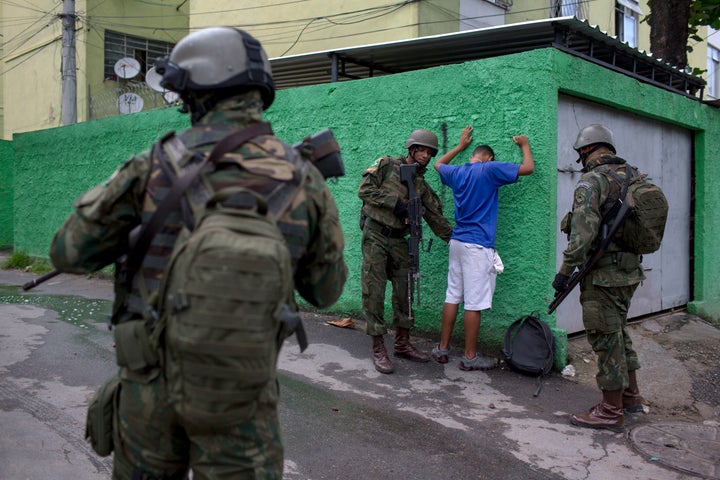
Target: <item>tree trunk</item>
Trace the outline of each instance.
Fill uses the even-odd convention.
[[[651,29],[650,37],[651,49],[653,56],[680,68],[687,67],[688,20],[689,22],[691,0],[654,0],[652,4],[649,22]]]

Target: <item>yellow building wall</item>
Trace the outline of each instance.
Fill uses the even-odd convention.
[[[401,40],[458,31],[458,15],[460,0],[440,0],[399,4],[381,0],[305,0],[301,2],[277,2],[273,0],[213,0],[154,0],[150,2],[135,0],[76,0],[77,26],[77,119],[81,122],[90,118],[90,99],[103,94],[112,100],[119,83],[104,78],[104,33],[106,29],[150,39],[174,43],[191,31],[208,26],[229,25],[246,29],[262,42],[271,58],[325,50]],[[61,76],[62,26],[57,14],[62,13],[62,3],[55,0],[35,0],[31,10],[21,2],[3,2],[0,9],[2,44],[0,87],[0,130],[3,139],[12,139],[12,134],[59,126],[61,121],[62,80]],[[505,17],[505,24],[549,18],[551,0],[514,0]],[[614,36],[614,0],[591,0],[587,4],[589,22]],[[688,57],[691,67],[706,69],[706,41],[696,44]],[[649,51],[649,24],[641,21],[639,25],[639,49]],[[650,12],[646,0],[640,0],[643,13]],[[700,35],[706,35],[707,28],[701,28]],[[146,105],[146,109],[165,105]]]
[[[3,90],[4,78],[4,74],[0,74],[0,138],[2,138],[2,134],[4,121],[4,99]],[[4,58],[4,41],[0,41],[0,59]],[[3,13],[3,5],[4,4],[0,3],[0,19],[4,18]],[[0,24],[0,35],[4,36],[4,28]],[[4,71],[4,67],[0,71]],[[0,61],[0,67],[2,64]]]
[[[513,0],[513,4],[505,18],[505,23],[508,24],[550,18],[551,10],[550,5],[552,0]],[[588,13],[586,20],[592,25],[598,26],[602,30],[612,37],[617,34],[615,27],[615,0],[587,0],[585,7]],[[650,26],[644,19],[650,11],[647,0],[640,0],[638,3],[642,13],[639,19],[638,30],[638,49],[650,53]],[[694,49],[688,53],[688,65],[692,68],[707,70],[707,41],[699,42],[689,41],[689,45]],[[707,37],[707,27],[700,27],[698,34],[703,38]]]
[[[227,25],[242,28],[260,40],[270,57],[279,57],[346,47],[402,40],[432,33],[444,33],[448,31],[457,31],[457,21],[441,23],[442,10],[422,9],[425,18],[420,18],[422,2],[414,2],[399,6],[387,0],[365,0],[343,1],[311,0],[300,2],[277,2],[265,0],[247,0],[240,2],[233,0],[218,0],[211,2],[200,0],[190,0],[190,30],[211,26]],[[437,0],[437,4],[457,4],[458,0]],[[423,24],[423,31],[418,27]]]
[[[12,139],[12,134],[61,126],[62,81],[61,70],[62,44],[62,24],[57,15],[62,13],[62,3],[55,0],[35,0],[31,10],[19,2],[3,3],[2,16],[4,53],[0,66],[3,72],[4,121],[2,127],[2,139]],[[104,80],[104,29],[146,38],[174,43],[187,34],[187,5],[178,8],[181,2],[173,0],[155,0],[151,3],[134,0],[76,0],[76,42],[77,122],[89,119],[89,96],[104,91],[113,92],[117,82]]]
[[[62,27],[60,19],[55,16],[62,12],[62,4],[58,5],[52,0],[36,0],[32,10],[18,2],[3,3],[3,55],[1,65],[3,76],[4,119],[2,135],[4,139],[11,139],[13,133],[42,129],[60,125],[61,85],[61,75]],[[80,71],[85,67],[82,60],[78,57],[77,66]],[[84,8],[84,2],[77,1],[77,9]]]

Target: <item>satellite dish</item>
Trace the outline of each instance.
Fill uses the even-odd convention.
[[[128,79],[135,77],[140,71],[140,63],[133,58],[129,57],[124,57],[117,61],[114,66],[114,71],[117,76],[121,78]]]
[[[162,76],[156,71],[155,67],[152,67],[146,72],[145,79],[146,82],[150,88],[157,92],[163,93],[168,91],[160,85],[160,81],[162,80]]]
[[[134,93],[124,93],[119,96],[117,102],[118,109],[121,114],[125,114],[134,113],[142,111],[144,104],[143,98]]]
[[[180,96],[177,92],[170,91],[166,91],[163,95],[163,97],[166,103],[171,104],[175,103],[179,100]]]

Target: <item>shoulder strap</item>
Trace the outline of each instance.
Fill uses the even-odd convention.
[[[614,179],[618,184],[622,185],[622,188],[618,198],[603,217],[601,225],[609,225],[617,216],[623,205],[626,205],[626,198],[629,187],[637,175],[634,168],[625,162],[626,170],[625,178],[624,180],[612,169],[607,169],[606,173]]]
[[[208,155],[202,161],[187,169],[186,173],[175,181],[167,195],[165,196],[152,216],[142,229],[134,246],[128,253],[127,269],[128,273],[127,283],[132,284],[132,278],[139,268],[146,254],[152,239],[163,224],[168,215],[177,204],[184,193],[208,163],[215,164],[223,155],[236,149],[253,138],[262,135],[272,135],[273,131],[269,123],[262,123],[254,124],[242,130],[233,132],[219,141]]]

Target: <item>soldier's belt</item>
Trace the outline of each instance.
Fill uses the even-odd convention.
[[[643,256],[628,252],[612,252],[614,253],[609,253],[602,257],[592,268],[600,268],[612,265],[619,265],[622,256],[629,256],[636,257],[632,260],[636,260],[638,264],[642,262],[642,257]]]
[[[382,224],[368,217],[365,222],[365,228],[375,231],[389,238],[403,238],[407,233],[407,229],[404,228],[400,229],[395,229]]]

